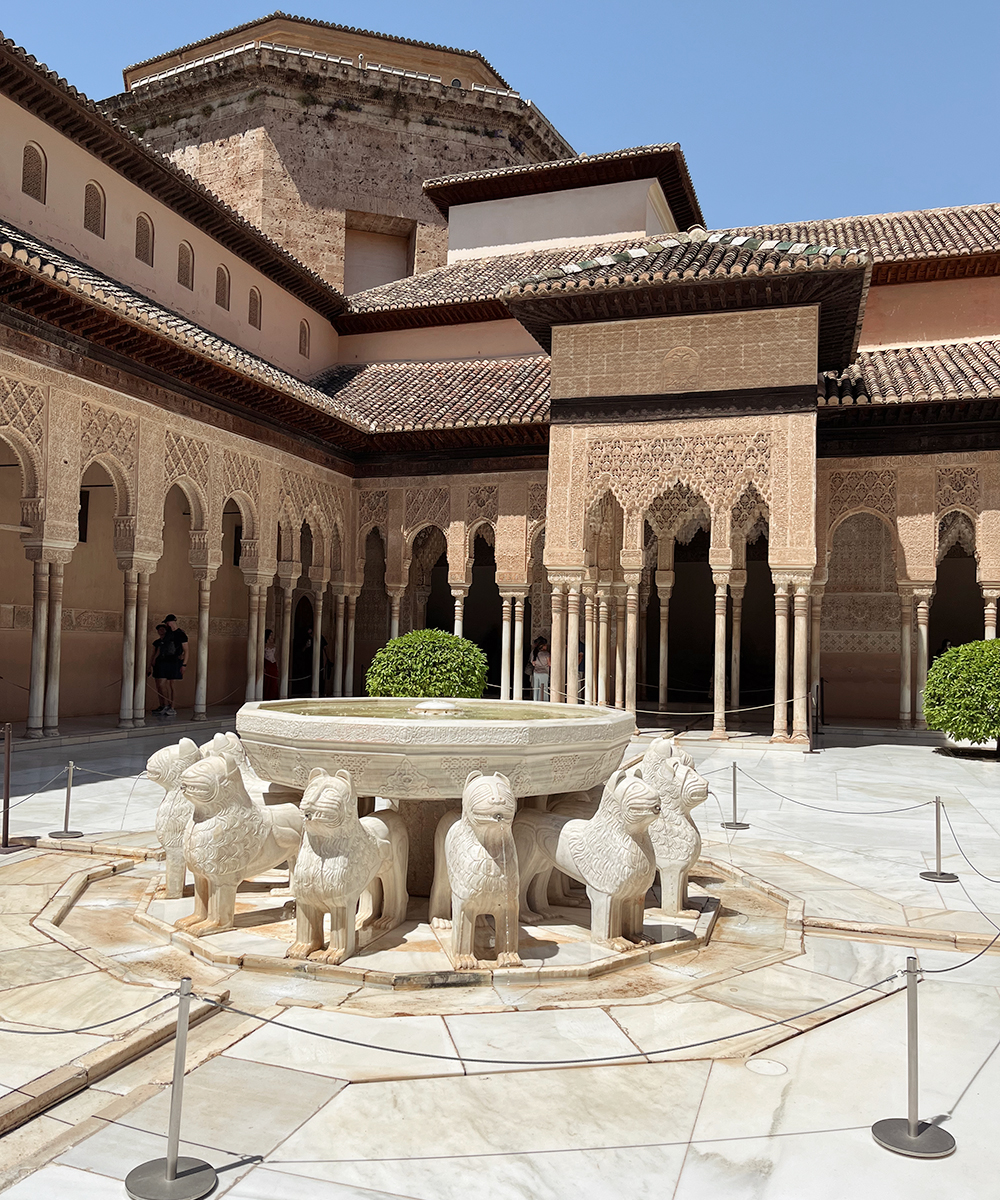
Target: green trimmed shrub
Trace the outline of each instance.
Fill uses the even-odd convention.
[[[366,676],[367,695],[374,697],[481,698],[486,685],[487,675],[487,657],[475,643],[439,630],[425,629],[412,632],[392,640],[376,653]]]
[[[924,715],[928,728],[945,731],[954,739],[982,743],[995,740],[1000,754],[1000,640],[994,639],[967,643],[948,650],[936,658],[929,671],[924,696]]]

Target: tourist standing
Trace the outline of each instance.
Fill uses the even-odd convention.
[[[277,650],[273,630],[265,629],[263,698],[265,700],[274,700],[279,698],[279,674],[277,658]]]
[[[157,631],[165,630],[154,644],[155,655],[151,670],[162,704],[154,713],[164,716],[175,716],[174,698],[174,683],[183,679],[188,657],[188,639],[186,633],[178,627],[176,615],[170,614],[164,618],[163,626],[157,626]]]
[[[152,677],[159,701],[158,707],[153,710],[154,714],[162,714],[168,705],[164,679],[160,673],[159,666],[160,654],[163,644],[163,639],[168,631],[166,624],[161,623],[155,626],[157,637],[152,644],[150,663],[147,673]]]
[[[547,639],[543,637],[538,637],[533,644],[531,656],[533,701],[547,701],[549,697],[549,685],[551,665],[551,656]]]

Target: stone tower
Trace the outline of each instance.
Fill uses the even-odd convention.
[[[331,284],[351,293],[440,265],[446,261],[446,220],[421,192],[424,178],[568,157],[574,151],[535,106],[520,97],[478,52],[462,51],[277,13],[124,70],[126,91],[103,102],[106,112],[144,137]]]

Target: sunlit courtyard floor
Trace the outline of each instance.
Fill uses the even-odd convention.
[[[536,955],[524,972],[476,986],[402,987],[279,969],[290,915],[266,881],[242,894],[238,930],[215,937],[220,953],[192,958],[187,946],[133,919],[138,909],[171,921],[188,902],[155,897],[158,862],[143,857],[160,791],[136,777],[150,751],[172,737],[160,731],[122,742],[27,750],[15,754],[14,798],[43,789],[13,810],[14,834],[44,834],[61,826],[65,782],[44,786],[70,756],[95,775],[78,774],[72,823],[89,836],[60,850],[45,841],[0,860],[0,1121],[36,1112],[0,1139],[0,1183],[11,1197],[120,1199],[128,1170],[163,1153],[172,1053],[169,995],[182,973],[210,1000],[229,992],[228,1012],[201,1001],[190,1044],[182,1148],[220,1168],[220,1193],[244,1200],[324,1200],[343,1197],[652,1200],[775,1200],[993,1194],[992,1122],[1000,1093],[1000,958],[991,951],[962,967],[1000,927],[1000,887],[975,875],[951,835],[984,874],[1000,880],[1000,764],[952,757],[887,733],[803,755],[731,743],[687,743],[715,793],[695,814],[705,842],[691,897],[716,907],[708,944],[589,978],[545,979],[535,967],[562,957],[566,967],[592,964],[584,909],[565,909],[523,936]],[[921,985],[921,1117],[941,1119],[959,1143],[955,1156],[935,1163],[904,1159],[877,1147],[869,1131],[874,1120],[905,1114],[905,1006],[898,977],[910,952],[928,973]],[[447,957],[416,905],[407,925],[363,948],[373,971],[411,957],[431,974],[447,972]],[[959,884],[934,884],[919,877],[933,862],[933,808],[920,806],[937,794],[946,804],[944,869],[959,874]],[[736,760],[739,816],[750,829],[726,832]]]

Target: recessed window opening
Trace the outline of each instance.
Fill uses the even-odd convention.
[[[261,329],[261,299],[260,292],[255,288],[251,288],[249,293],[248,304],[248,321],[251,326],[259,330]]]
[[[230,279],[229,272],[224,266],[220,265],[217,269],[216,278],[216,305],[226,310],[230,309]]]
[[[189,290],[193,290],[194,282],[194,252],[189,243],[182,241],[178,247],[177,282]]]
[[[135,240],[135,258],[149,266],[153,266],[154,232],[151,220],[146,214],[141,213],[136,217]]]
[[[37,144],[29,142],[24,146],[22,160],[22,192],[43,204],[46,200],[46,188],[47,166],[46,159],[43,151]]]
[[[105,235],[105,214],[106,202],[103,190],[94,180],[86,183],[84,201],[84,229],[103,239]]]
[[[308,359],[310,355],[310,329],[307,321],[301,320],[299,327],[299,354]]]

